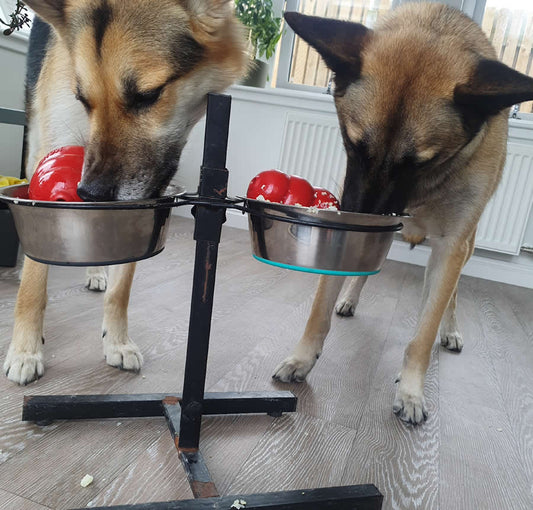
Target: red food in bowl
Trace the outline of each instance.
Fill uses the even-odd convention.
[[[288,175],[280,171],[272,169],[260,173],[253,178],[250,183],[247,192],[247,197],[253,199],[262,198],[268,201],[281,203],[288,192],[290,179]]]
[[[288,205],[300,205],[306,207],[308,207],[312,205],[314,201],[314,189],[308,181],[300,177],[295,176],[291,176],[290,179],[288,191],[282,203]]]
[[[314,198],[313,207],[320,209],[327,209],[332,208],[339,209],[340,205],[337,199],[331,192],[324,188],[317,187],[313,190],[315,191]]]
[[[80,146],[65,146],[51,152],[40,161],[31,179],[28,191],[29,198],[33,200],[48,201],[56,201],[81,202],[82,200],[77,193],[77,188],[81,179],[84,156],[84,148]]]
[[[250,183],[247,192],[247,198],[263,200],[289,205],[299,205],[305,207],[316,207],[320,209],[327,209],[333,207],[339,208],[339,202],[331,192],[322,188],[314,188],[306,179],[296,176],[290,176],[277,170],[268,170],[260,173],[253,178]]]

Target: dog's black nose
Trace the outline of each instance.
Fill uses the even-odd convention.
[[[115,194],[116,188],[113,186],[105,186],[98,183],[92,182],[94,183],[80,183],[77,189],[78,194],[80,198],[84,201],[94,202],[97,201],[111,201],[115,199]]]

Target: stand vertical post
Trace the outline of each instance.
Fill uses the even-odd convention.
[[[196,249],[186,362],[185,368],[179,439],[179,449],[198,449],[199,443],[207,364],[218,250],[222,225],[225,220],[225,208],[202,205],[197,205],[193,211],[196,219],[194,235]],[[225,168],[231,100],[230,96],[209,95],[207,113],[203,161],[200,178],[199,191],[199,198],[214,198],[225,199],[227,192],[228,172]]]

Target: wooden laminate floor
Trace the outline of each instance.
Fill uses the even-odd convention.
[[[465,340],[465,350],[458,356],[435,346],[426,386],[430,419],[418,429],[402,424],[392,413],[395,377],[400,368],[403,350],[415,328],[424,268],[388,261],[380,274],[368,280],[355,318],[335,318],[322,356],[305,384],[279,385],[270,378],[276,364],[288,354],[304,328],[318,277],[274,268],[256,262],[251,256],[247,232],[224,228],[220,250],[207,384],[207,391],[290,389],[299,397],[298,412],[277,418],[262,416],[204,417],[201,447],[217,487],[225,495],[366,483],[374,483],[385,496],[384,509],[473,510],[533,510],[533,291],[466,277],[461,278],[458,316]],[[25,394],[141,393],[181,391],[194,251],[191,221],[174,217],[166,250],[161,255],[138,264],[129,313],[130,334],[143,351],[145,362],[141,375],[118,371],[104,364],[100,338],[103,295],[84,289],[84,269],[52,267],[49,280],[49,301],[45,325],[47,373],[41,380],[21,389],[0,376],[0,508],[8,510],[60,509],[191,498],[191,494],[164,419],[135,419],[59,422],[43,427],[20,421],[22,398]],[[17,271],[0,269],[0,355],[3,361],[10,339],[17,286]],[[86,473],[94,477],[94,484],[82,489],[79,482]]]

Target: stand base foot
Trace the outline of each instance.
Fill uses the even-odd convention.
[[[355,485],[349,486],[314,489],[230,496],[212,498],[131,505],[111,507],[100,507],[93,510],[101,510],[108,508],[115,510],[205,510],[209,509],[228,510],[240,507],[232,505],[237,501],[241,500],[243,510],[322,510],[330,509],[341,510],[381,510],[383,497],[374,485]]]
[[[69,395],[25,396],[24,400],[22,420],[49,424],[52,420],[77,419],[91,419],[164,416],[164,403],[176,403],[181,402],[181,394],[154,394],[118,395]],[[211,415],[265,413],[278,416],[285,412],[295,412],[297,399],[290,391],[272,391],[270,392],[206,392],[203,403],[203,415]]]

